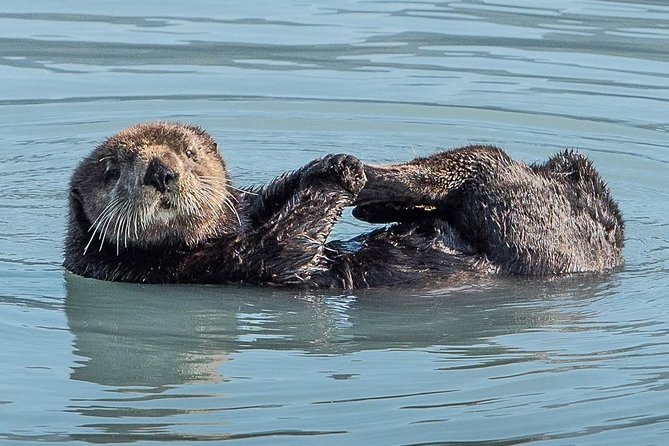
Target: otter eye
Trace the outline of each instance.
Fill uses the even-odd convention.
[[[120,177],[120,169],[116,167],[110,166],[106,168],[104,179],[105,183],[109,183],[116,180]]]
[[[192,150],[189,149],[185,151],[185,153],[186,157],[191,159],[194,158],[195,154]]]

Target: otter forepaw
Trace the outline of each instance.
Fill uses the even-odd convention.
[[[312,169],[310,173],[313,179],[323,178],[324,177],[337,182],[346,191],[355,196],[362,190],[367,181],[363,164],[360,160],[353,156],[344,154],[338,154],[334,155],[330,154],[319,161]]]

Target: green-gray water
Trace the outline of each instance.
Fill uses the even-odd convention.
[[[669,201],[666,174],[669,161],[669,5],[664,1],[416,1],[224,2],[196,0],[188,2],[83,2],[9,1],[0,6],[0,443],[199,443],[297,445],[391,445],[506,444],[665,445],[669,440]],[[398,161],[469,143],[497,144],[521,161],[541,161],[564,146],[577,149],[592,158],[619,200],[627,222],[626,265],[609,276],[553,280],[506,280],[454,290],[384,290],[337,294],[232,286],[147,286],[107,283],[76,277],[62,270],[62,240],[65,228],[67,180],[76,163],[100,141],[131,123],[161,119],[201,124],[217,138],[236,185],[258,184],[327,153],[347,152],[370,162]],[[369,228],[347,215],[336,229],[336,237],[349,237]]]

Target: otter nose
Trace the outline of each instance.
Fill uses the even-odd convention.
[[[176,173],[171,169],[166,166],[157,158],[153,158],[149,163],[143,180],[143,184],[152,186],[162,193],[164,193],[167,189],[168,184],[176,177]]]

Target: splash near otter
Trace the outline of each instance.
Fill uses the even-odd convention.
[[[183,124],[161,122],[135,125],[102,142],[75,170],[70,183],[68,232],[65,243],[65,268],[77,274],[104,280],[155,283],[223,283],[238,282],[319,288],[362,288],[438,282],[453,285],[476,283],[494,274],[545,276],[585,272],[602,272],[621,265],[624,225],[616,203],[592,164],[581,156],[568,152],[556,155],[543,165],[530,166],[513,161],[500,149],[484,146],[471,146],[389,166],[364,165],[351,155],[330,155],[314,161],[257,189],[242,189],[232,186],[223,160],[213,139],[201,128]],[[394,223],[347,241],[326,241],[345,206],[355,206],[354,216],[373,223]]]

